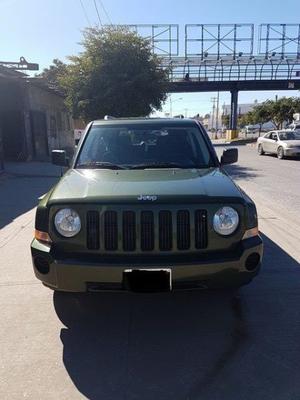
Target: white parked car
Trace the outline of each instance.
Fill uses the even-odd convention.
[[[280,131],[272,131],[268,132],[257,140],[257,146],[258,154],[261,155],[268,153],[277,154],[278,159],[282,159],[285,157],[291,157],[300,156],[300,135],[297,131],[285,130]]]

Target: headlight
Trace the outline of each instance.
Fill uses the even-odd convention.
[[[80,218],[77,212],[69,208],[65,208],[58,211],[55,216],[54,223],[55,227],[60,234],[65,237],[72,237],[78,234],[81,228],[81,223]]]
[[[213,220],[213,226],[215,231],[221,235],[226,236],[227,236],[231,234],[237,229],[239,222],[239,217],[237,211],[230,207],[221,207],[215,214]]]

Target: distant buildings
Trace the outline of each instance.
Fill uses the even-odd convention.
[[[259,104],[257,100],[256,99],[253,103],[239,104],[238,107],[238,115],[240,116],[246,114],[250,111],[252,111],[255,106]],[[229,104],[230,105],[223,104],[222,109],[222,114],[225,115],[230,115],[231,109],[231,105]]]
[[[205,127],[209,130],[218,128],[223,130],[229,127],[227,125],[224,121],[229,120],[231,112],[231,104],[224,104],[220,109],[219,115],[217,117],[216,109],[215,107],[213,112],[205,115],[202,122]],[[239,104],[238,109],[238,117],[246,114],[250,111],[257,105],[260,103],[256,100],[252,103]],[[265,129],[272,129],[274,124],[267,122],[269,123],[264,124]]]

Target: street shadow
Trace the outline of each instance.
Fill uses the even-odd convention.
[[[298,263],[268,238],[264,236],[265,248],[265,257],[261,274],[249,285],[242,288],[237,292],[227,290],[179,292],[167,294],[132,294],[128,293],[82,294],[54,293],[54,305],[57,315],[65,326],[60,333],[63,349],[63,361],[68,374],[79,391],[89,399],[150,399],[176,400],[221,399],[284,399],[299,398],[300,386],[298,375],[300,364],[300,347],[298,338],[300,334],[300,272]]]
[[[4,228],[5,226],[9,224],[19,216],[34,208],[38,203],[38,198],[49,191],[51,187],[55,185],[59,177],[37,176],[23,176],[7,175],[0,178],[0,229]]]
[[[261,176],[258,172],[259,170],[248,167],[250,166],[244,167],[242,166],[237,163],[238,164],[233,164],[224,166],[223,168],[233,179],[238,180],[249,180],[256,177]]]
[[[300,161],[300,156],[291,156],[287,157],[284,157],[284,162],[285,161]],[[276,159],[278,158],[276,154],[269,153],[265,153],[263,156],[264,157],[276,158]],[[282,162],[283,160],[279,160],[277,161]]]

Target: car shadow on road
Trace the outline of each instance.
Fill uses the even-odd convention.
[[[235,164],[227,165],[222,168],[234,179],[237,180],[249,180],[253,178],[255,178],[261,175],[257,169],[250,168],[249,166],[245,167],[242,166],[237,163]]]
[[[44,176],[35,177],[21,176],[15,176],[5,176],[0,178],[0,230],[21,215],[32,209],[37,205],[39,197],[48,192],[51,187],[56,183],[59,178]]]
[[[261,274],[249,285],[236,292],[230,290],[181,292],[166,294],[91,294],[54,293],[54,305],[56,313],[65,326],[60,333],[63,349],[63,361],[68,374],[79,391],[89,399],[162,399],[166,400],[231,399],[270,399],[297,398],[296,393],[300,394],[300,382],[297,375],[300,365],[300,347],[298,339],[300,335],[300,272],[298,263],[268,238],[264,237],[266,253]]]
[[[287,161],[300,161],[300,157],[298,156],[290,156],[288,157],[284,157],[284,160]],[[278,159],[277,154],[267,153],[266,152],[263,156],[263,157],[267,157],[274,158]],[[279,160],[277,161],[282,162],[282,160]]]

